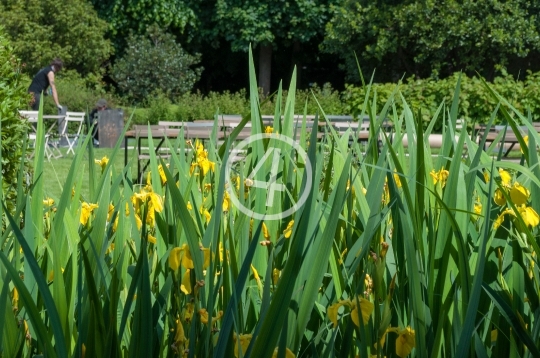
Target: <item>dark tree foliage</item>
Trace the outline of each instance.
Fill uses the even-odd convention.
[[[324,51],[338,55],[344,60],[349,79],[359,80],[355,52],[363,69],[370,73],[373,69],[377,69],[377,80],[396,80],[406,74],[421,77],[446,77],[457,71],[473,74],[477,71],[488,78],[492,77],[496,70],[506,67],[512,68],[517,62],[529,69],[526,59],[537,59],[540,42],[537,20],[538,9],[532,7],[530,1],[522,0],[496,1],[451,0],[431,1],[383,1],[375,2],[347,0],[341,5],[333,7],[333,17],[326,27],[326,36],[323,46]]]
[[[81,74],[98,73],[103,63],[109,59],[112,49],[110,42],[104,38],[107,28],[107,23],[97,17],[97,13],[86,0],[0,0],[0,22],[5,28],[15,50],[15,54],[26,64],[26,68],[31,76],[43,66],[48,65],[53,58],[58,57],[62,58],[67,69],[75,69]]]
[[[329,18],[329,5],[336,1],[330,0],[217,0],[213,17],[214,22],[213,33],[213,38],[223,38],[231,47],[232,51],[247,51],[249,45],[258,50],[259,62],[259,84],[267,94],[270,90],[270,83],[273,52],[285,48],[290,49],[289,55],[294,63],[301,69],[301,58],[302,46],[323,34],[324,26]]]
[[[126,41],[130,34],[140,35],[144,35],[148,26],[155,25],[177,35],[182,35],[187,27],[196,27],[197,17],[192,7],[199,7],[200,1],[194,0],[140,0],[136,1],[130,0],[90,0],[90,1],[102,19],[106,20],[109,26],[109,34],[119,52],[122,53],[128,44]]]
[[[136,102],[142,101],[152,93],[156,91],[162,91],[171,96],[176,96],[191,90],[200,77],[202,67],[192,68],[200,62],[200,58],[198,54],[192,56],[184,51],[182,47],[177,43],[172,35],[165,33],[156,26],[150,26],[146,35],[129,35],[128,40],[128,47],[124,55],[115,64],[112,69],[112,75],[122,93]]]

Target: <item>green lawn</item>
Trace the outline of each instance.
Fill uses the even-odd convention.
[[[59,148],[64,155],[64,157],[56,159],[45,160],[44,167],[44,179],[45,183],[44,187],[45,195],[57,200],[60,196],[63,190],[63,186],[68,175],[70,167],[74,158],[73,154],[66,155],[67,148]],[[113,170],[116,172],[123,170],[124,166],[124,149],[121,148],[115,158]],[[96,159],[100,159],[106,155],[109,159],[113,151],[113,148],[94,148],[94,156]],[[99,171],[97,163],[89,163],[89,156],[87,152],[83,159],[83,178],[88,177],[88,165],[94,165]],[[82,180],[82,193],[84,197],[87,197],[89,192],[89,180]],[[134,172],[136,168],[134,164]]]
[[[64,183],[67,177],[72,162],[74,158],[73,154],[66,155],[67,148],[59,148],[64,155],[64,157],[56,159],[46,160],[44,165],[45,195],[58,200],[62,192]],[[121,147],[114,160],[113,167],[113,172],[120,172],[124,167],[124,149]],[[94,148],[94,155],[95,159],[100,159],[105,156],[111,158],[113,148]],[[89,155],[86,153],[83,160],[85,163],[83,167],[83,178],[88,175],[88,166],[91,164],[98,168],[97,164],[93,163],[89,163]],[[87,198],[89,191],[89,180],[82,180],[82,195]],[[507,159],[518,160],[521,156],[521,152],[518,150],[510,153]],[[132,160],[132,173],[135,173],[137,169],[134,157]],[[436,156],[439,152],[439,148],[432,148],[432,155]],[[134,150],[129,151],[130,158],[134,154]]]

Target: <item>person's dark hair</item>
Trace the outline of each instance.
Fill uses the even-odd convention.
[[[60,58],[56,58],[52,61],[51,61],[50,65],[55,67],[56,70],[59,71],[63,68],[63,62]]]

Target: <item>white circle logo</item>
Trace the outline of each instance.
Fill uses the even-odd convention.
[[[306,152],[298,143],[289,137],[275,133],[269,134],[262,134],[253,135],[240,142],[234,149],[226,162],[225,177],[230,183],[230,176],[233,165],[240,160],[244,160],[243,153],[245,153],[245,148],[254,142],[265,139],[272,139],[285,143],[290,147],[297,152],[299,157],[303,159],[307,181],[299,200],[286,210],[279,213],[268,214],[255,212],[241,203],[235,193],[233,185],[228,185],[227,190],[232,201],[236,208],[249,217],[259,220],[278,220],[290,216],[300,208],[306,201],[312,186],[312,167]],[[261,159],[259,159],[257,164],[246,179],[250,187],[258,188],[267,190],[266,203],[266,207],[273,207],[275,195],[280,195],[275,192],[283,192],[287,190],[286,185],[282,183],[278,183],[278,173],[280,161],[286,159],[282,154],[282,148],[269,146]],[[256,174],[263,166],[270,157],[271,159],[271,166],[269,181],[261,181],[256,179]],[[293,160],[293,165],[297,166]]]

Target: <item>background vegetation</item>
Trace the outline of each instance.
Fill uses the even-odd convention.
[[[20,64],[5,34],[4,28],[0,25],[0,118],[1,140],[0,150],[1,154],[0,169],[1,173],[0,180],[3,197],[9,209],[13,210],[22,192],[18,192],[17,189],[25,191],[27,182],[26,173],[31,174],[29,161],[24,152],[26,144],[26,136],[28,129],[27,123],[22,122],[18,114],[18,109],[25,108],[29,98],[23,77],[20,72]]]

